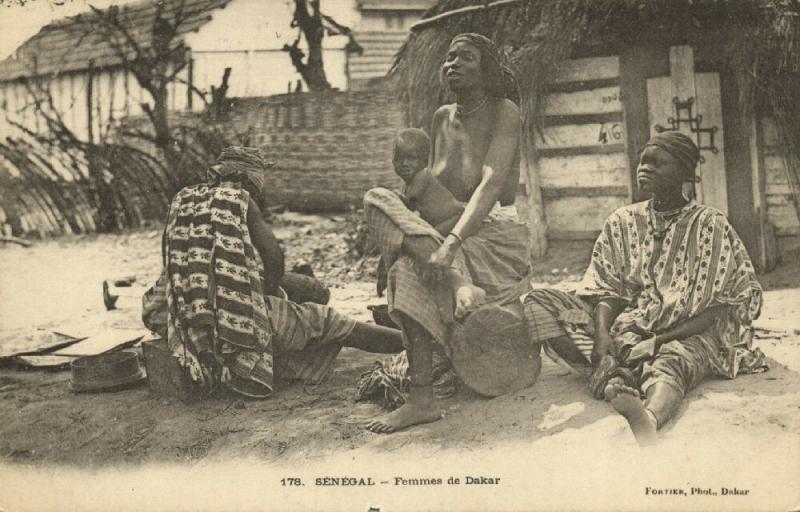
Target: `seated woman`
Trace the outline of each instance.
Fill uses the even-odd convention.
[[[516,82],[502,55],[490,40],[478,34],[460,34],[452,40],[441,70],[441,79],[455,96],[455,103],[442,106],[434,114],[431,131],[430,173],[459,201],[467,205],[453,228],[443,237],[435,228],[408,209],[397,195],[385,189],[374,189],[365,194],[365,215],[389,271],[387,292],[391,316],[401,328],[409,356],[411,388],[406,403],[396,410],[371,422],[367,429],[384,433],[439,419],[440,413],[433,403],[432,376],[433,349],[452,359],[454,341],[471,345],[460,347],[462,353],[479,354],[493,349],[490,342],[472,337],[453,336],[455,316],[464,316],[483,302],[501,297],[520,284],[530,269],[526,226],[500,210],[500,205],[513,205],[519,177],[519,146],[520,120]],[[468,365],[454,361],[454,370],[468,387],[474,377]],[[497,367],[497,378],[509,386],[527,379]],[[530,374],[538,375],[538,352],[535,361],[530,362]]]
[[[160,279],[143,298],[143,318],[147,327],[167,338],[168,347],[198,385],[209,392],[223,386],[245,396],[263,398],[271,396],[276,378],[318,382],[326,375],[341,348],[347,346],[383,353],[399,352],[402,348],[399,331],[357,322],[326,306],[312,303],[297,304],[282,298],[279,287],[284,271],[284,258],[277,241],[261,215],[259,204],[267,165],[256,148],[229,147],[222,152],[217,163],[208,170],[208,183],[185,187],[173,198],[169,211],[163,246],[164,268]]]
[[[546,289],[532,291],[523,300],[548,355],[575,368],[595,366],[590,384],[596,397],[608,399],[614,408],[627,419],[637,440],[644,446],[656,442],[656,431],[674,416],[684,394],[709,377],[733,378],[739,373],[766,370],[764,354],[751,348],[752,330],[750,325],[760,312],[762,292],[746,249],[722,212],[691,200],[699,151],[693,141],[679,132],[667,131],[653,136],[642,153],[636,176],[641,190],[652,195],[652,199],[618,209],[607,219],[593,250],[591,262],[577,295]]]

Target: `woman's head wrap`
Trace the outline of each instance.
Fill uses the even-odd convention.
[[[661,148],[677,160],[685,172],[687,181],[696,181],[695,172],[696,167],[700,159],[700,151],[692,139],[680,132],[671,130],[658,133],[651,137],[645,146],[653,146]]]
[[[221,181],[238,181],[249,185],[254,189],[251,193],[255,192],[260,193],[264,186],[266,179],[266,170],[272,167],[274,163],[266,161],[257,147],[229,146],[224,149],[219,156],[216,163],[209,168],[207,178],[210,183],[217,183]]]
[[[481,62],[482,76],[487,92],[490,96],[508,99],[515,103],[519,104],[520,96],[518,83],[506,57],[493,41],[485,36],[475,33],[463,33],[455,36],[451,41],[450,47],[459,42],[465,42],[477,48],[481,54]],[[444,68],[439,75],[444,84]]]

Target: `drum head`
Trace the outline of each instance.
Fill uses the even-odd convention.
[[[487,305],[470,314],[464,322],[457,322],[450,340],[451,357],[455,371],[466,385],[481,395],[493,397],[523,389],[535,384],[541,369],[540,349],[541,345],[530,341],[521,307],[515,304],[501,306],[495,305]]]

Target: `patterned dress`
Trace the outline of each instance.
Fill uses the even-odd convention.
[[[684,339],[667,342],[643,367],[640,384],[643,390],[658,381],[669,382],[685,392],[709,376],[733,378],[740,372],[762,371],[767,368],[763,352],[752,348],[752,322],[759,314],[762,302],[762,292],[746,249],[722,212],[694,201],[673,212],[661,213],[654,211],[651,200],[617,209],[607,220],[594,246],[591,262],[576,295],[550,290],[534,290],[525,297],[526,311],[537,317],[539,329],[550,337],[567,334],[588,359],[592,346],[592,304],[603,298],[620,298],[627,306],[615,320],[610,333],[620,348],[630,348],[658,333],[671,329],[715,306],[724,306],[724,311],[712,326],[703,333]]]

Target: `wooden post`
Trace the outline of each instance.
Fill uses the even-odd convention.
[[[193,111],[193,97],[194,93],[193,89],[194,85],[194,60],[190,52],[186,55],[189,60],[187,68],[187,97],[186,110]]]
[[[86,78],[87,82],[86,89],[86,97],[88,136],[88,140],[91,144],[94,142],[93,117],[92,106],[93,108],[93,85],[94,63],[91,59],[87,67],[87,73]]]
[[[721,96],[725,127],[723,134],[726,154],[726,181],[727,195],[735,206],[728,211],[728,218],[741,238],[749,254],[757,260],[760,253],[759,226],[759,216],[755,209],[753,182],[753,173],[757,171],[752,168],[752,159],[750,155],[752,126],[746,122],[739,101],[739,92],[735,82],[734,74],[728,69],[721,73]]]
[[[764,154],[764,140],[762,128],[759,118],[757,109],[754,110],[751,120],[750,151],[752,172],[754,207],[758,217],[758,253],[751,255],[757,268],[762,272],[772,270],[777,262],[777,249],[774,231],[767,218],[766,184],[766,170]]]
[[[629,165],[631,198],[632,202],[643,201],[646,197],[639,192],[636,176],[636,169],[638,165],[640,153],[650,136],[649,129],[647,85],[646,79],[654,74],[654,69],[657,65],[660,57],[657,47],[649,45],[631,45],[624,46],[620,53],[620,90],[623,106],[626,135],[625,142]]]
[[[522,123],[522,135],[520,139],[520,173],[524,177],[527,195],[528,207],[529,238],[531,257],[535,259],[544,256],[547,250],[547,227],[544,215],[544,209],[541,191],[541,179],[539,173],[537,156],[531,140],[532,135],[528,123]]]

